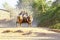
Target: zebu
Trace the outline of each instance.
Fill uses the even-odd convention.
[[[30,15],[28,16],[27,12],[23,11],[18,15],[20,16],[17,16],[16,27],[18,22],[19,23],[21,28],[21,24],[24,23],[28,23],[29,27],[33,26],[32,25],[33,18],[32,15]]]

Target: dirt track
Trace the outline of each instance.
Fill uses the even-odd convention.
[[[54,31],[49,31],[49,29],[43,28],[39,27],[41,28],[36,27],[36,22],[33,21],[32,26],[33,27],[28,27],[28,25],[26,24],[22,24],[23,27],[16,27],[16,22],[15,24],[16,20],[12,19],[14,20],[6,21],[4,20],[0,21],[0,40],[60,40],[60,33],[52,32]],[[19,25],[18,24],[18,26],[19,26]]]
[[[32,28],[27,27],[29,28],[25,28],[19,27],[21,28],[0,28],[0,40],[14,40],[12,39],[17,40],[60,40],[60,33],[53,32],[48,30],[49,29],[41,28],[36,28],[30,27]],[[9,30],[9,32],[5,32],[8,30]]]

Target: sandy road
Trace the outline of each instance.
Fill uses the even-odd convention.
[[[39,28],[27,27],[29,28],[17,27],[19,28],[15,27],[17,28],[0,28],[0,40],[60,40],[60,33],[52,32],[54,31],[50,31],[47,29],[43,28]],[[10,32],[5,32],[5,33],[3,32],[7,30],[10,30]],[[18,30],[20,31],[17,31]],[[22,32],[21,33],[21,31],[22,31]]]
[[[22,24],[23,27],[16,27],[16,23],[14,22],[16,22],[13,18],[13,20],[8,21],[2,20],[4,21],[0,21],[0,40],[60,40],[60,33],[52,32],[54,31],[49,31],[49,29],[43,28],[39,27],[41,28],[36,27],[36,22],[33,21],[32,26],[34,27],[28,27],[28,25],[26,24]],[[8,32],[5,31],[9,30],[8,31]],[[19,25],[18,24],[18,26],[19,26]]]

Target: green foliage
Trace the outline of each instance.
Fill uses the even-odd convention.
[[[46,4],[44,6],[43,3],[40,3],[42,2],[37,0],[35,3],[34,1],[33,8],[36,8],[34,10],[38,9],[37,10],[37,11],[35,16],[37,20],[38,24],[38,26],[45,27],[57,28],[58,30],[60,28],[60,24],[59,26],[60,22],[60,5],[55,6],[55,4],[51,6],[48,6],[45,1],[42,1]],[[44,13],[42,9],[44,9],[45,12]],[[43,8],[42,6],[43,4]]]
[[[54,28],[55,26],[55,28],[59,25],[54,26],[56,25],[54,24],[60,23],[59,19],[60,21],[60,15],[59,17],[60,13],[60,8],[59,10],[60,7],[53,7],[55,8],[51,8],[53,9],[48,11],[44,14],[46,15],[40,16],[40,23],[39,21],[40,24],[38,25],[44,26],[49,26],[47,27],[52,26]],[[45,25],[43,25],[43,24],[44,24]]]
[[[47,6],[48,7],[45,0],[34,0],[32,7],[36,10],[39,11],[43,12],[41,11],[46,11]]]
[[[58,23],[52,26],[50,26],[50,28],[59,29],[60,29],[60,23]]]

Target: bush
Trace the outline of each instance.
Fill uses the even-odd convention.
[[[60,29],[60,23],[58,23],[52,26],[50,26],[50,28],[59,29]]]

